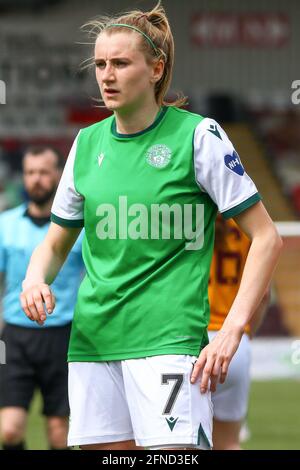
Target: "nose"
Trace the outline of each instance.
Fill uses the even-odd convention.
[[[31,175],[31,180],[32,184],[36,184],[40,182],[42,176],[40,172],[38,171],[34,171]]]
[[[31,177],[32,182],[35,183],[39,182],[40,178],[40,174],[37,172],[36,172],[32,174]]]
[[[102,77],[102,81],[105,82],[109,82],[113,81],[115,77],[114,76],[114,69],[111,64],[107,63],[103,71]]]

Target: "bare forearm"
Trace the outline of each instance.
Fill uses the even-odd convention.
[[[22,285],[23,290],[20,295],[20,299],[23,310],[30,319],[42,326],[46,319],[45,308],[48,314],[52,313],[55,306],[55,297],[48,285],[53,282],[78,236],[81,229],[61,227],[55,224],[51,223],[45,239],[33,252],[25,278]]]
[[[236,328],[242,331],[245,327],[258,307],[264,296],[269,283],[280,253],[282,242],[275,229],[272,229],[262,237],[254,238],[247,258],[240,287],[237,295],[229,313],[224,323],[223,328]]]
[[[250,329],[250,333],[249,333],[251,338],[255,335],[257,331],[260,327],[266,314],[267,310],[270,300],[270,289],[268,289],[264,295],[262,300],[252,316],[249,323]]]
[[[23,289],[32,285],[40,283],[50,284],[53,282],[67,257],[67,256],[79,234],[81,229],[70,228],[70,229],[51,224],[45,239],[34,251],[32,255],[23,285]]]
[[[50,284],[54,281],[66,258],[56,253],[51,246],[45,241],[37,247],[32,254],[31,259],[29,264],[24,282],[25,286],[27,284],[43,283]]]

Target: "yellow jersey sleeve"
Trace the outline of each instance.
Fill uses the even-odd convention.
[[[226,221],[227,226],[224,242],[219,246],[215,246],[211,267],[208,294],[209,292],[210,312],[210,317],[209,330],[219,330],[222,326],[225,319],[230,309],[239,288],[245,263],[250,246],[250,242],[248,238],[239,228],[232,218]],[[249,332],[249,327],[247,324],[246,332]]]

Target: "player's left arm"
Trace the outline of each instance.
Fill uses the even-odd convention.
[[[268,287],[260,303],[254,312],[249,322],[249,329],[250,327],[249,335],[251,339],[253,338],[263,322],[270,302],[270,295],[271,297],[270,291],[270,287]]]
[[[251,240],[251,244],[244,269],[240,286],[236,297],[222,327],[211,343],[203,349],[194,367],[191,379],[193,384],[201,373],[202,374],[200,388],[203,393],[207,391],[210,382],[210,390],[215,392],[217,381],[224,382],[228,371],[229,364],[238,347],[245,328],[263,298],[269,284],[281,250],[282,242],[274,224],[268,214],[262,203],[259,202],[235,217],[235,221]]]

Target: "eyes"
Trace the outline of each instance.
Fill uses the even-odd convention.
[[[24,175],[27,177],[36,176],[34,175],[42,176],[46,176],[50,174],[51,173],[47,170],[40,169],[42,170],[26,170],[24,171]]]
[[[125,68],[129,63],[128,61],[121,59],[116,59],[111,61],[111,65],[115,68],[120,69]],[[96,68],[101,70],[105,70],[107,63],[103,60],[96,60],[95,63]]]

